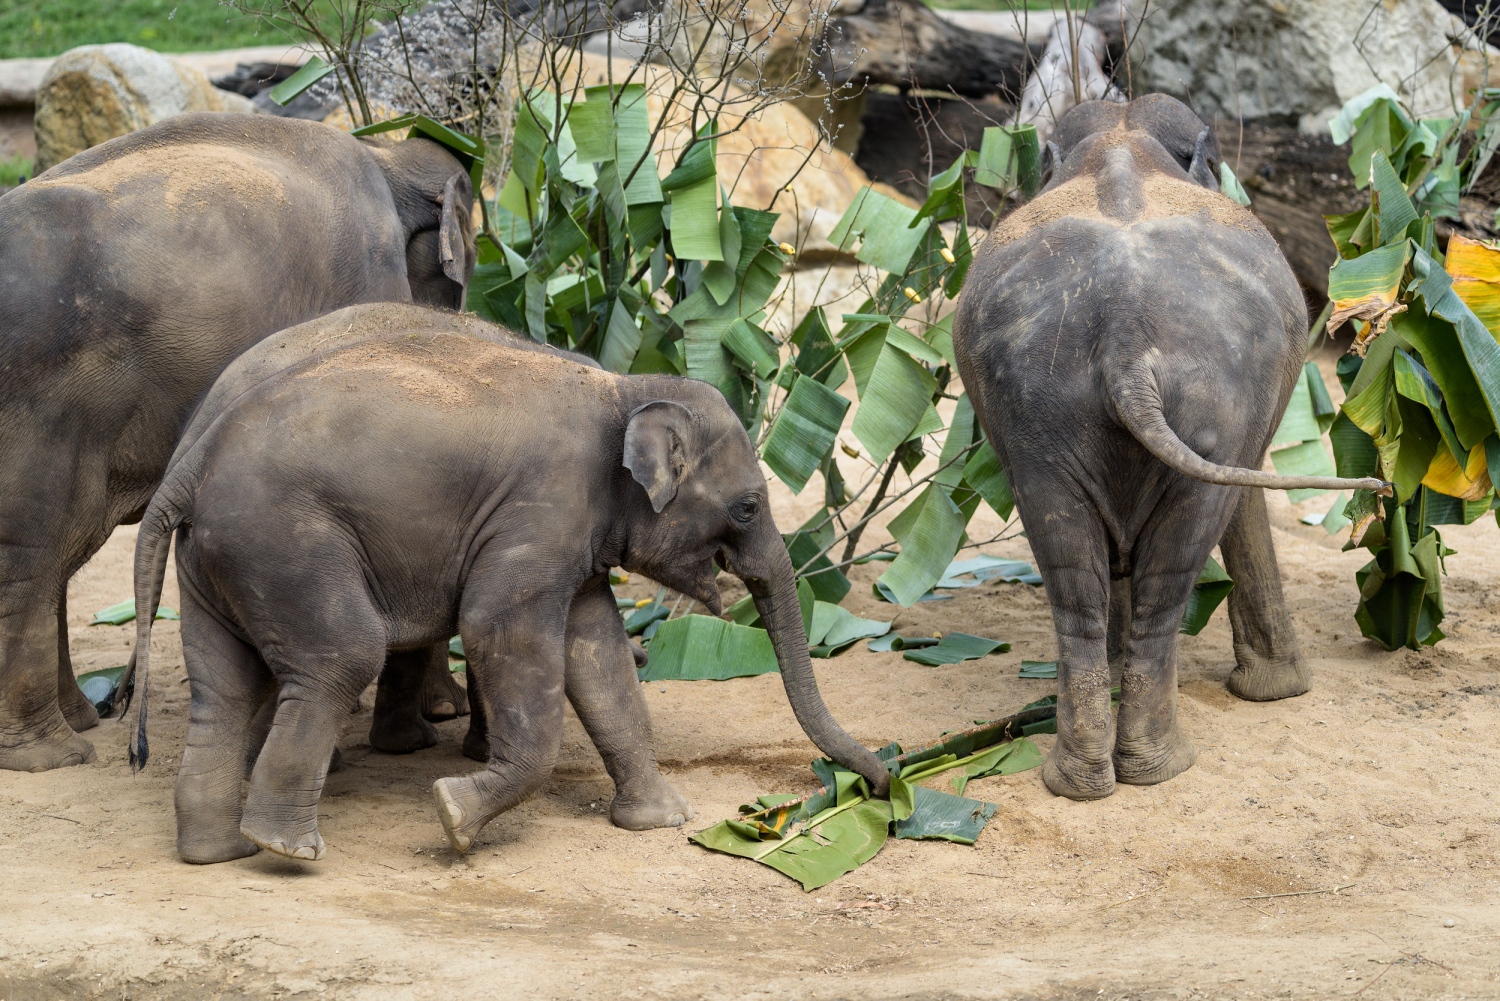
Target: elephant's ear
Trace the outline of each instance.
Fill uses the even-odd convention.
[[[630,470],[634,479],[646,490],[654,511],[659,514],[675,496],[683,478],[687,465],[686,443],[693,416],[683,405],[669,401],[655,401],[635,409],[629,417],[624,440],[623,465]]]
[[[441,201],[441,217],[438,246],[439,261],[446,276],[466,290],[476,260],[475,239],[472,217],[473,195],[471,182],[465,172],[457,172],[446,182]]]
[[[1218,165],[1217,146],[1212,137],[1211,128],[1205,127],[1197,136],[1191,161],[1188,170],[1189,179],[1202,186],[1217,191],[1220,186],[1215,177]]]

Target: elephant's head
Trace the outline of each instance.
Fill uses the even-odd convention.
[[[1058,123],[1043,155],[1043,171],[1057,181],[1063,177],[1062,167],[1080,147],[1101,133],[1120,130],[1138,134],[1160,148],[1192,181],[1217,191],[1221,156],[1212,130],[1185,104],[1165,94],[1147,94],[1128,103],[1101,101],[1084,102],[1071,109]]]
[[[822,700],[813,674],[792,564],[770,511],[768,489],[748,436],[731,408],[715,391],[692,383],[678,383],[684,390],[634,408],[625,428],[622,463],[631,476],[625,483],[627,536],[620,564],[696,599],[717,615],[721,610],[714,564],[738,576],[748,588],[774,647],[788,698],[802,728],[824,753],[864,776],[880,794],[889,786],[889,776],[884,764],[837,725]]]
[[[461,163],[440,144],[420,137],[385,146],[370,145],[390,188],[405,235],[407,274],[413,302],[461,310],[476,259],[472,185],[467,172]]]

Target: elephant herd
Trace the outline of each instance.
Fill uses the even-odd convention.
[[[134,765],[147,763],[150,632],[173,540],[192,704],[176,789],[178,852],[189,863],[223,862],[264,849],[294,858],[321,859],[317,802],[348,706],[377,683],[371,745],[395,753],[433,744],[431,720],[473,710],[464,752],[487,767],[434,783],[436,810],[452,846],[465,852],[485,823],[533,793],[551,772],[570,701],[616,784],[611,820],[632,830],[685,823],[693,811],[658,771],[646,709],[607,573],[624,566],[719,611],[718,568],[743,580],[767,628],[796,719],[819,748],[884,792],[887,767],[834,721],[817,693],[792,569],[753,447],[738,417],[714,387],[684,378],[618,375],[460,312],[474,263],[473,193],[465,168],[441,146],[420,137],[382,146],[297,119],[203,114],[179,116],[77,155],[0,198],[0,768],[35,771],[90,762],[96,713],[77,688],[67,650],[66,584],[118,525],[137,522]],[[960,375],[1010,478],[1054,615],[1059,647],[1058,739],[1042,770],[1051,791],[1081,800],[1108,795],[1116,782],[1159,783],[1191,765],[1194,751],[1175,718],[1175,632],[1198,572],[1216,544],[1236,585],[1229,602],[1236,661],[1230,690],[1249,700],[1295,696],[1309,687],[1282,595],[1261,488],[1386,486],[1379,482],[1271,476],[1258,468],[1300,369],[1307,313],[1286,261],[1253,216],[1217,192],[1218,152],[1211,133],[1185,105],[1153,95],[1127,105],[1090,102],[1068,113],[1047,147],[1044,191],[999,221],[977,255],[953,328]],[[446,674],[446,639],[458,631],[469,657],[469,693]]]

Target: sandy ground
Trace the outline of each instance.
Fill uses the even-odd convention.
[[[89,734],[100,752],[96,764],[37,775],[0,772],[0,1001],[52,998],[213,998],[311,996],[342,998],[1003,998],[1500,997],[1500,803],[1500,599],[1491,588],[1500,539],[1491,521],[1448,530],[1447,639],[1434,651],[1386,653],[1357,635],[1353,573],[1366,558],[1296,519],[1327,499],[1295,507],[1275,494],[1271,512],[1291,606],[1316,681],[1313,693],[1277,704],[1244,704],[1226,693],[1231,638],[1222,608],[1201,636],[1182,638],[1180,712],[1200,751],[1196,766],[1170,782],[1081,805],[1049,795],[1036,771],[971,784],[969,793],[1000,805],[976,847],[894,840],[868,865],[811,895],[769,868],[697,848],[681,829],[630,834],[607,822],[611,783],[571,713],[560,765],[542,793],[491,824],[467,857],[447,847],[427,794],[433,779],[474,768],[457,750],[466,722],[443,723],[441,746],[403,758],[370,752],[367,713],[356,717],[344,744],[346,768],[330,777],[319,817],[329,856],[317,864],[261,856],[203,868],[175,857],[171,786],[184,735],[188,695],[176,623],[156,629],[151,767],[130,776],[122,724],[108,720]],[[902,612],[869,596],[876,567],[859,567],[848,607],[911,631],[965,630],[1011,641],[1012,652],[936,670],[859,648],[816,667],[833,712],[865,744],[922,743],[944,730],[1003,715],[1052,690],[1053,682],[1018,679],[1020,659],[1049,659],[1056,650],[1043,592],[1023,585],[986,585]],[[688,830],[705,828],[760,792],[809,790],[812,745],[799,733],[775,675],[722,683],[651,683],[646,688],[664,771],[698,811]],[[121,528],[70,587],[70,635],[79,672],[124,663],[133,627],[87,626],[92,611],[129,596],[134,528]],[[779,498],[783,529],[801,523],[809,499]],[[987,547],[999,556],[1027,556],[1020,538]]]

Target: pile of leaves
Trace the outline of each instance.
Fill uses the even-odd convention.
[[[810,764],[821,786],[808,796],[768,795],[740,808],[740,816],[691,835],[690,840],[709,849],[758,861],[799,881],[807,892],[822,887],[873,858],[889,837],[944,840],[973,845],[997,806],[963,796],[969,780],[1024,771],[1041,764],[1041,753],[1027,735],[1055,731],[1055,696],[1028,705],[1015,715],[954,734],[919,750],[904,752],[895,742],[877,752],[892,774],[887,797],[875,797],[864,779],[823,757]],[[919,784],[950,772],[947,791]]]
[[[1373,557],[1356,575],[1361,597],[1355,616],[1363,634],[1390,649],[1434,644],[1443,637],[1442,561],[1449,553],[1436,526],[1469,523],[1500,506],[1491,478],[1500,461],[1500,250],[1456,235],[1440,250],[1434,220],[1459,215],[1459,199],[1485,171],[1500,135],[1500,89],[1478,92],[1474,105],[1453,117],[1421,120],[1411,115],[1390,88],[1381,84],[1348,103],[1332,123],[1333,139],[1351,142],[1350,168],[1371,204],[1358,212],[1326,218],[1340,257],[1330,272],[1328,330],[1352,323],[1356,334],[1352,350],[1336,366],[1347,398],[1334,416],[1325,395],[1312,390],[1314,419],[1329,432],[1338,476],[1377,476],[1395,483],[1395,497],[1384,499],[1360,490],[1324,525],[1332,531],[1352,520],[1348,548],[1366,548]]]

